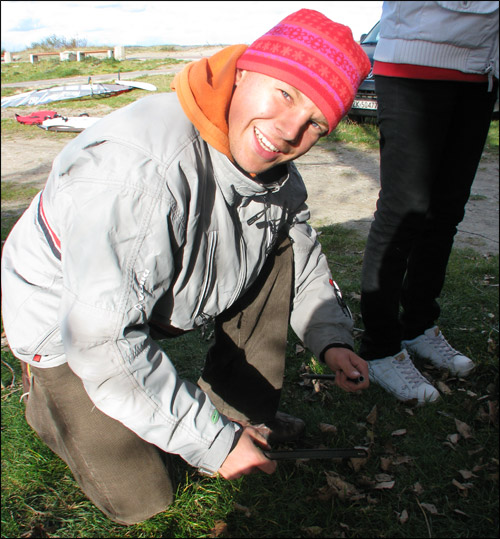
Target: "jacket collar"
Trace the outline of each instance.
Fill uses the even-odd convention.
[[[263,196],[272,192],[279,191],[288,180],[290,176],[289,164],[281,165],[282,169],[278,170],[280,175],[277,180],[270,183],[262,183],[259,179],[259,175],[254,179],[249,177],[238,169],[227,157],[207,144],[214,164],[214,174],[217,182],[227,203],[233,206],[240,198],[259,196]]]

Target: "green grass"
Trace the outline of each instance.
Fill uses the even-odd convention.
[[[367,122],[363,123],[355,122],[346,116],[339,124],[325,139],[329,142],[338,143],[339,142],[350,145],[355,144],[358,148],[378,149],[378,140],[379,134],[377,125],[375,123]]]
[[[69,61],[61,61],[57,58],[46,59],[34,64],[27,62],[18,62],[6,64],[2,64],[1,80],[2,84],[26,81],[44,80],[77,76],[91,76],[108,73],[113,74],[130,72],[165,68],[174,64],[183,63],[183,61],[169,58],[161,59],[135,60],[130,59],[121,61],[113,59],[100,59],[96,57],[88,56],[81,62]]]
[[[489,404],[498,404],[498,256],[485,257],[471,250],[453,251],[441,303],[443,312],[440,323],[450,342],[474,358],[478,367],[467,380],[454,379],[425,365],[419,365],[435,384],[444,383],[451,389],[438,403],[421,407],[398,402],[376,385],[361,395],[346,394],[327,382],[318,393],[300,384],[299,371],[303,363],[319,371],[323,370],[308,351],[296,353],[297,338],[290,330],[285,381],[281,409],[306,419],[307,432],[303,445],[342,447],[361,445],[370,447],[370,457],[357,472],[346,463],[322,461],[282,462],[273,476],[252,475],[233,482],[201,477],[186,465],[181,465],[181,480],[176,501],[168,510],[143,523],[126,528],[112,523],[87,501],[65,465],[40,442],[23,420],[19,365],[8,350],[2,349],[2,537],[17,537],[27,533],[43,533],[60,537],[211,537],[224,528],[226,537],[342,537],[390,537],[498,537],[498,416],[490,415]],[[336,225],[322,228],[320,239],[335,276],[354,315],[356,327],[362,329],[358,298],[364,239],[355,233]],[[195,332],[167,342],[168,350],[182,376],[195,382],[210,342]],[[327,476],[334,473],[355,487],[358,495],[342,499],[328,488]],[[472,437],[460,437],[456,443],[447,442],[448,436],[457,433],[456,418],[470,426]],[[395,482],[392,489],[380,490],[373,488],[380,473],[388,473]],[[337,434],[321,432],[320,422],[337,426]],[[375,423],[367,420],[374,406],[378,414]],[[403,525],[398,519],[405,509],[409,516]],[[392,434],[402,428],[407,432],[400,437]],[[464,470],[474,474],[470,479],[463,479]],[[14,384],[9,366],[16,372]],[[388,469],[383,469],[383,462],[390,462]]]
[[[442,307],[441,326],[449,341],[475,359],[478,366],[467,380],[452,378],[423,364],[419,365],[435,384],[446,384],[450,391],[439,402],[423,407],[398,402],[376,385],[360,395],[346,394],[327,381],[317,392],[301,384],[299,372],[303,364],[320,373],[324,369],[308,351],[297,351],[298,340],[290,329],[287,351],[287,363],[281,409],[303,418],[308,426],[303,445],[341,447],[362,445],[370,448],[370,457],[357,469],[347,463],[334,461],[281,462],[275,475],[256,474],[233,481],[202,477],[186,465],[180,464],[181,479],[174,504],[166,511],[138,525],[124,528],[110,521],[85,498],[65,464],[42,443],[24,421],[20,367],[2,338],[2,537],[349,537],[498,537],[498,256],[482,256],[472,250],[454,250],[448,267],[446,283],[440,301]],[[360,279],[365,240],[355,232],[336,225],[321,228],[319,237],[333,272],[354,315],[356,347],[363,327],[359,311]],[[166,342],[180,375],[196,382],[210,341],[197,331]],[[345,119],[327,141],[375,149],[379,143],[376,125],[359,125]],[[77,136],[69,133],[49,133],[30,126],[22,126],[12,119],[3,119],[1,137]],[[111,110],[127,104],[120,99],[128,95],[133,100],[148,94],[137,90],[107,100],[90,100],[83,106],[90,111],[105,103]],[[31,186],[2,185],[2,196],[28,203],[33,194]],[[356,489],[355,495],[336,494],[327,481],[337,475]],[[498,152],[498,121],[492,123],[485,152]],[[2,243],[19,216],[2,214]],[[471,437],[448,438],[457,433],[455,418],[470,426]],[[156,84],[161,91],[168,91],[170,78],[161,76],[141,79]],[[389,474],[394,483],[393,488],[376,489],[381,473]],[[82,108],[81,101],[65,102],[63,111]],[[322,432],[320,423],[333,424],[338,432]],[[393,434],[404,429],[404,435]]]
[[[487,140],[485,146],[485,151],[494,156],[498,156],[499,146],[499,121],[498,119],[491,122],[490,128],[488,134]]]
[[[32,186],[28,184],[16,184],[12,182],[6,182],[2,187],[2,200],[6,201],[17,200],[27,201],[28,205],[32,198],[37,194],[40,189]]]

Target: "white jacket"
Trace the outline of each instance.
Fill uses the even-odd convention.
[[[177,453],[193,466],[215,473],[226,457],[234,439],[234,423],[216,413],[213,404],[197,386],[179,378],[169,358],[151,336],[151,323],[189,330],[200,326],[226,309],[249,288],[262,267],[279,231],[288,228],[294,251],[295,283],[291,323],[296,333],[316,355],[330,343],[352,344],[352,319],[338,295],[314,232],[307,223],[306,188],[293,163],[284,167],[285,175],[277,184],[265,186],[244,176],[227,158],[205,143],[183,112],[175,93],[146,97],[107,116],[72,140],[55,160],[47,184],[15,226],[5,243],[2,261],[3,317],[6,334],[15,356],[38,367],[52,367],[66,362],[82,381],[96,407],[168,453]]]

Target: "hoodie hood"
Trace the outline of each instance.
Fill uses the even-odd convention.
[[[181,105],[188,118],[198,130],[202,138],[211,146],[233,161],[229,147],[228,132],[228,112],[234,88],[236,73],[236,63],[239,58],[247,49],[247,45],[234,45],[225,48],[214,55],[191,63],[175,76],[170,88],[177,93]]]

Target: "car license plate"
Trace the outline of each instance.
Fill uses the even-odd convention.
[[[354,108],[363,109],[369,109],[376,110],[377,108],[377,101],[365,100],[354,100],[352,107]]]

